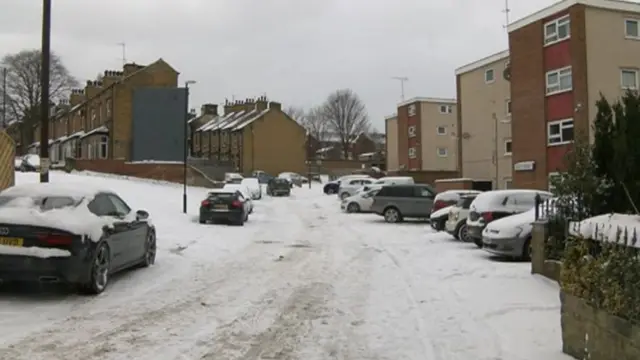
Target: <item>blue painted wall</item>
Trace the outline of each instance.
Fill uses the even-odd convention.
[[[174,161],[183,162],[185,148],[184,137],[185,112],[187,108],[187,100],[185,88],[140,88],[133,91],[133,106],[132,113],[133,117],[132,132],[131,161]]]

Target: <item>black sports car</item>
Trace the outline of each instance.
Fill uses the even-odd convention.
[[[24,281],[59,282],[76,285],[81,292],[97,295],[106,289],[111,274],[135,266],[148,267],[156,261],[156,231],[149,219],[149,214],[144,210],[133,211],[122,198],[112,191],[91,188],[86,185],[76,186],[66,184],[47,183],[15,186],[0,192],[0,282]]]

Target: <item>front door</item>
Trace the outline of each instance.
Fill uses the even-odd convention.
[[[138,261],[144,256],[146,249],[145,244],[147,233],[147,226],[146,222],[137,220],[131,209],[121,198],[114,194],[109,194],[108,197],[112,203],[119,217],[127,220],[127,230],[123,233],[124,239],[125,254],[123,254],[123,260],[127,263]]]

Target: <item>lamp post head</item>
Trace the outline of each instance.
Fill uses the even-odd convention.
[[[196,81],[194,80],[187,80],[185,83],[185,87],[189,87],[189,85],[197,84],[196,83]]]

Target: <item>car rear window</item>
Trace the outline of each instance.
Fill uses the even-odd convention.
[[[211,199],[221,199],[225,200],[227,199],[231,199],[235,197],[235,192],[218,192],[214,193],[209,193],[208,198]]]
[[[381,189],[377,195],[383,197],[414,197],[414,187],[410,186],[395,186],[386,186]]]
[[[464,209],[468,209],[475,198],[475,196],[462,196],[458,201],[456,204],[456,206]]]

